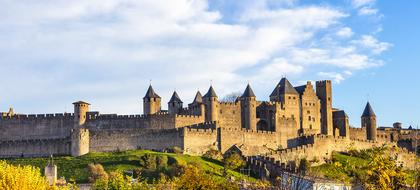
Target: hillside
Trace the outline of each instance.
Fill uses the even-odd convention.
[[[91,163],[97,163],[102,164],[107,172],[116,171],[141,170],[141,177],[148,179],[150,181],[157,179],[161,171],[153,170],[155,171],[148,170],[141,166],[139,161],[140,157],[146,154],[159,155],[164,155],[168,157],[168,163],[177,163],[182,165],[191,164],[202,168],[205,172],[214,176],[217,178],[222,178],[223,168],[223,164],[219,161],[196,156],[168,153],[155,152],[146,150],[135,150],[133,151],[114,152],[106,153],[92,153],[79,157],[74,157],[66,156],[54,158],[54,162],[58,167],[58,177],[64,176],[69,181],[75,181],[78,183],[86,183],[88,179],[87,165]],[[47,158],[20,158],[16,159],[8,159],[7,162],[18,165],[31,165],[36,166],[42,169],[45,167],[49,159]],[[237,172],[229,170],[227,174],[239,179],[243,179],[245,178],[249,181],[256,181],[256,178],[248,177]]]

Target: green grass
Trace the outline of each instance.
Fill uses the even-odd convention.
[[[342,153],[334,153],[332,161],[330,163],[326,163],[319,166],[315,166],[310,168],[311,175],[318,176],[350,184],[356,181],[356,176],[362,176],[366,175],[365,167],[369,164],[369,160],[362,158],[354,156],[350,156]],[[410,185],[414,180],[416,175],[416,171],[410,170],[406,170],[407,176],[407,181]]]
[[[364,159],[343,154],[339,153],[334,153],[333,156],[332,162],[330,163],[323,164],[319,166],[311,167],[310,172],[314,175],[323,177],[329,179],[340,181],[349,184],[353,181],[356,175],[363,175],[365,171],[359,169],[369,164],[368,161]]]
[[[137,169],[143,169],[139,162],[139,158],[146,153],[160,155],[166,155],[168,159],[176,162],[180,164],[192,164],[199,167],[208,173],[218,178],[222,178],[223,166],[221,162],[219,161],[196,156],[168,153],[155,152],[146,150],[135,150],[131,151],[102,153],[90,153],[86,155],[78,157],[63,156],[63,157],[54,157],[54,164],[56,164],[58,168],[58,177],[64,176],[68,180],[72,180],[78,183],[84,183],[88,181],[87,165],[91,163],[97,163],[102,164],[107,172],[116,171],[121,171]],[[47,158],[19,158],[17,159],[7,159],[6,161],[12,164],[18,165],[32,165],[41,168],[43,174],[43,169],[46,165],[49,159]],[[235,171],[228,171],[228,175],[234,176],[235,178],[240,179],[246,178],[251,181],[256,181],[256,178],[249,178]],[[150,171],[142,173],[142,177],[153,178],[157,176],[152,172],[156,171]]]

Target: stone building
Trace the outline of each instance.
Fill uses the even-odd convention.
[[[330,80],[317,81],[315,87],[309,81],[305,85],[294,87],[286,78],[282,78],[271,94],[268,101],[259,101],[248,83],[243,93],[235,102],[220,102],[215,87],[211,86],[203,97],[200,91],[196,93],[194,100],[185,107],[178,94],[174,92],[168,103],[168,110],[161,110],[161,98],[150,84],[143,99],[143,115],[127,115],[105,114],[90,110],[90,103],[79,101],[74,103],[74,113],[39,114],[35,115],[16,114],[12,110],[7,113],[0,113],[0,157],[39,157],[53,155],[66,155],[79,156],[92,152],[140,149],[162,150],[174,147],[180,147],[185,153],[198,155],[203,154],[210,149],[215,149],[224,152],[234,149],[239,149],[243,155],[257,155],[304,146],[317,147],[317,151],[308,151],[315,155],[325,150],[327,154],[336,149],[343,150],[346,145],[359,143],[361,148],[379,145],[381,143],[397,143],[404,136],[398,133],[398,128],[391,131],[382,131],[376,129],[376,117],[370,104],[367,104],[361,118],[362,128],[351,128],[348,121],[348,117],[344,110],[335,109],[332,105],[332,85]],[[334,138],[340,145],[334,145]]]

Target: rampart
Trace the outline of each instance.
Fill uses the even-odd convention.
[[[4,141],[40,139],[50,139],[65,138],[70,136],[70,131],[73,126],[73,114],[65,113],[66,114],[58,113],[56,114],[16,115],[12,117],[0,117],[0,139]]]
[[[23,157],[47,157],[51,155],[70,155],[70,138],[57,138],[55,139],[51,138],[49,139],[41,139],[19,140],[13,140],[3,141],[5,140],[0,141],[0,158]]]
[[[141,130],[133,128],[134,129],[110,129],[91,131],[90,134],[90,146],[89,148],[91,152],[104,152],[124,150],[146,149],[155,150],[161,150],[165,148],[170,148],[176,146],[182,148],[184,147],[184,129],[163,129],[159,130],[151,129],[145,129]]]

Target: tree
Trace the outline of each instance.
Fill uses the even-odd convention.
[[[241,93],[239,92],[232,92],[232,93],[225,95],[221,100],[221,102],[236,102],[236,101],[241,95]]]
[[[362,155],[369,160],[369,164],[365,167],[366,173],[365,175],[359,175],[358,178],[363,184],[366,189],[389,190],[394,189],[401,189],[406,184],[407,174],[403,170],[402,166],[397,164],[396,159],[389,155],[388,148],[383,146],[362,152]]]
[[[21,165],[16,166],[9,164],[4,161],[0,161],[0,189],[17,190],[43,190],[66,189],[70,189],[66,186],[58,187],[53,186],[49,186],[45,178],[42,176],[39,168],[32,166],[19,166]]]
[[[97,181],[95,180],[102,179],[106,180],[108,179],[108,175],[101,164],[96,164],[90,163],[87,168],[89,175],[88,179],[90,183]]]
[[[239,168],[243,168],[241,167],[245,166],[245,162],[242,157],[242,156],[235,152],[230,154],[225,155],[224,160],[223,158],[224,168],[224,172],[225,176],[227,173],[227,169],[234,170],[238,169]]]

